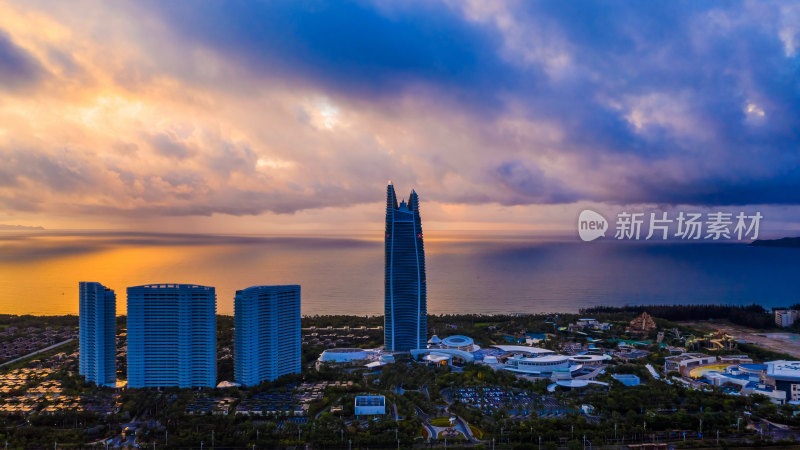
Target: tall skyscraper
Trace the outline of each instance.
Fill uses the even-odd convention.
[[[154,284],[127,288],[128,309],[128,386],[133,388],[150,387],[214,387],[216,383],[216,296],[214,287],[184,284]]]
[[[79,373],[84,376],[87,382],[92,382],[98,385],[114,385],[116,381],[116,297],[114,291],[96,282],[79,282]]]
[[[398,205],[393,185],[390,181],[387,187],[385,243],[385,349],[391,351],[406,351],[418,348],[425,348],[427,340],[427,306],[425,262],[423,240],[419,208],[419,200],[416,192],[412,190],[408,203],[402,202]]]
[[[247,386],[256,385],[266,380],[271,381],[285,374],[300,373],[301,365],[300,285],[285,285],[281,286],[255,286],[235,292],[235,333],[234,337],[235,347],[235,378],[238,383]]]

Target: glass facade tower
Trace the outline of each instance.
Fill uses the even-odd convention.
[[[284,285],[282,286],[254,286],[236,292],[234,307],[234,320],[235,324],[234,341],[235,358],[234,373],[236,382],[245,386],[257,385],[263,381],[271,381],[283,375],[301,372],[301,332],[300,285]]]
[[[216,296],[214,287],[183,284],[154,284],[128,288],[128,336],[128,386],[132,388],[153,387],[216,387]]]
[[[427,340],[427,305],[425,259],[418,196],[413,189],[406,204],[405,200],[398,204],[394,188],[390,181],[387,187],[385,242],[385,350],[401,352],[425,347]]]
[[[96,282],[79,282],[79,373],[84,376],[87,382],[91,382],[103,386],[113,386],[116,382],[116,297],[114,291]]]

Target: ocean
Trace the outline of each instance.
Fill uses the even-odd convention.
[[[542,239],[527,236],[451,235],[429,231],[426,235],[428,310],[431,314],[464,313],[531,313],[576,312],[581,308],[599,305],[707,303],[741,304],[758,303],[768,307],[800,304],[800,249],[755,247],[740,243],[660,243]],[[319,237],[237,236],[133,233],[45,232],[0,234],[0,314],[76,314],[78,310],[78,281],[99,281],[117,292],[119,314],[125,313],[125,287],[151,283],[189,283],[216,286],[218,313],[232,315],[235,290],[258,284],[301,284],[303,315],[342,314],[371,315],[383,313],[383,244],[380,231],[367,237]]]

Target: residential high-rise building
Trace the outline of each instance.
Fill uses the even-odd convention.
[[[236,292],[234,308],[235,312],[234,354],[235,360],[234,372],[236,381],[242,385],[249,386],[256,385],[264,381],[271,381],[283,375],[301,372],[300,285],[283,285],[281,286],[254,286]]]
[[[98,385],[110,386],[116,384],[116,296],[113,290],[109,289],[97,282],[79,282],[79,373],[84,376],[87,382],[92,382]]]
[[[391,351],[407,351],[419,348],[425,348],[427,340],[427,306],[425,261],[418,195],[412,190],[407,204],[404,200],[399,205],[393,185],[389,182],[387,189],[385,245],[385,349]]]
[[[127,340],[128,386],[133,388],[152,387],[214,387],[216,383],[216,298],[214,287],[185,284],[153,284],[127,288],[128,305]]]
[[[779,326],[783,327],[787,327],[793,325],[796,320],[800,317],[800,310],[782,309],[774,309],[775,319],[775,323]]]

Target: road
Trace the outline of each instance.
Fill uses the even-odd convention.
[[[436,430],[430,423],[430,418],[423,410],[416,406],[414,406],[417,415],[421,420],[423,425],[426,429],[428,433],[428,439],[434,439],[438,436]]]
[[[593,370],[593,371],[589,373],[584,375],[576,376],[575,379],[579,379],[592,380],[598,376],[605,368],[605,367],[606,366],[602,365]]]
[[[54,344],[45,348],[35,351],[25,355],[3,363],[0,366],[1,367],[14,363],[37,354],[45,352],[56,348],[69,343],[76,339],[73,338]]]
[[[468,425],[468,424],[464,419],[459,416],[455,416],[456,420],[457,429],[458,429],[464,433],[468,440],[473,443],[479,443],[480,441],[473,435],[471,430]]]

